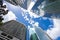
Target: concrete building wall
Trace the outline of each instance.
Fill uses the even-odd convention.
[[[26,40],[26,27],[22,24],[15,21],[12,21],[8,22],[4,24],[1,26],[0,25],[1,28],[0,29],[4,32],[8,34],[21,40]]]

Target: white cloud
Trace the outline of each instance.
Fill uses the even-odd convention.
[[[36,14],[30,11],[29,12],[31,18],[36,18],[41,17]]]
[[[37,22],[35,22],[33,26],[39,27],[39,23]]]
[[[34,20],[31,19],[27,22],[30,23],[31,25],[34,24]]]
[[[60,19],[53,19],[54,25],[54,27],[47,30],[47,34],[53,39],[57,39],[55,38],[60,37]]]
[[[43,17],[44,20],[49,19],[47,17]]]
[[[14,15],[12,11],[9,11],[8,14],[4,15],[3,18],[4,18],[3,22],[6,22],[12,20],[16,20],[16,18],[15,13]]]
[[[40,9],[40,16],[44,16],[44,12],[45,14],[44,9],[43,11],[41,7]]]
[[[25,20],[29,20],[27,16],[24,17]]]

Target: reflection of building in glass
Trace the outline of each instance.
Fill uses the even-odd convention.
[[[12,39],[10,40],[26,40],[26,27],[22,24],[15,21],[10,21],[5,23],[1,26],[0,27],[0,39],[4,39],[8,40]]]

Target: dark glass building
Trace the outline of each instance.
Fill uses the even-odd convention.
[[[46,4],[44,8],[43,8],[45,12],[50,13],[60,13],[60,0],[45,0],[46,2]]]

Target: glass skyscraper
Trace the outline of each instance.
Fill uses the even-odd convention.
[[[43,9],[45,12],[50,13],[60,13],[60,0],[45,0],[46,2],[46,4],[44,8]]]
[[[29,29],[29,33],[30,37],[29,35],[30,39],[31,40],[52,40],[47,33],[43,31],[40,27],[35,27],[34,25],[34,27]]]
[[[45,0],[45,4],[44,8],[42,8],[44,11],[47,17],[49,16],[51,17],[52,18],[58,18],[59,20],[60,16],[60,0]],[[48,15],[48,16],[47,16],[47,15]]]
[[[18,5],[23,8],[26,9],[28,8],[32,0],[5,0],[8,2],[14,5]]]
[[[43,31],[40,27],[34,27],[36,32],[36,36],[37,35],[39,40],[52,40],[48,35],[48,34]]]

